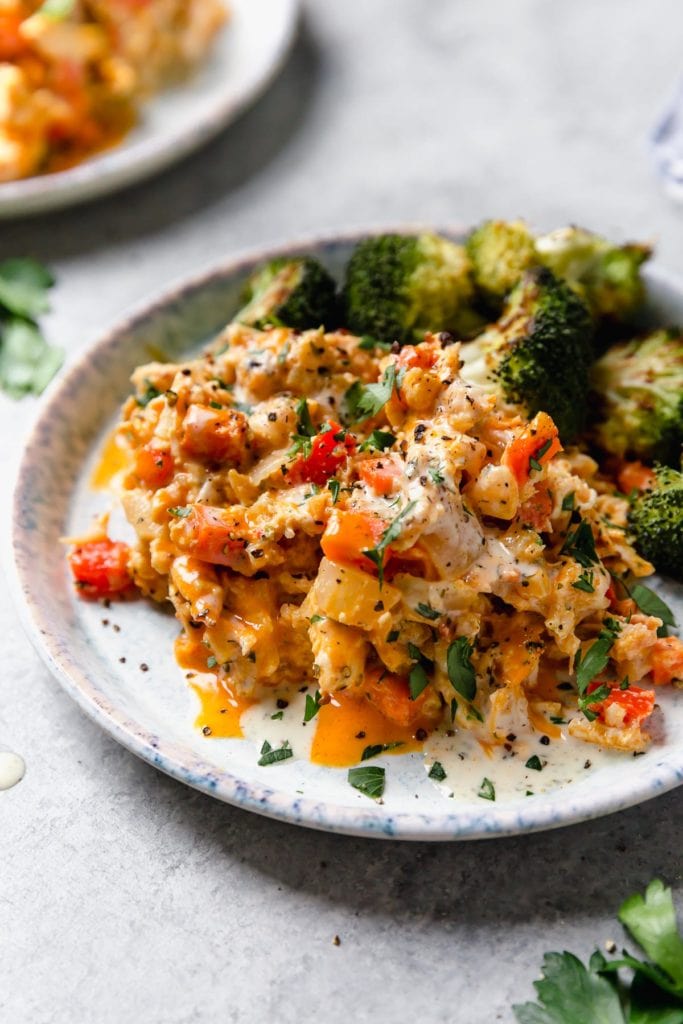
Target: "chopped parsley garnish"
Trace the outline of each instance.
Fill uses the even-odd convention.
[[[168,514],[174,517],[179,518],[185,518],[189,517],[192,512],[192,506],[179,506],[175,507],[171,507],[167,509]]]
[[[403,745],[403,741],[395,741],[385,744],[375,744],[366,746],[363,751],[361,757],[361,761],[365,761],[381,754],[395,749]]]
[[[268,766],[293,757],[293,751],[286,740],[280,748],[272,748],[271,744],[266,740],[263,744],[260,752],[261,756],[257,762],[259,766]]]
[[[212,655],[208,657],[206,664],[207,668],[211,669],[216,667],[218,663],[216,657]]]
[[[383,451],[391,447],[396,441],[396,437],[388,431],[374,430],[366,440],[361,443],[359,450],[364,451],[374,450]]]
[[[455,720],[458,706],[457,701],[454,697],[450,702],[450,719],[452,724]]]
[[[154,399],[158,397],[161,393],[158,389],[147,380],[145,380],[146,388],[142,395],[138,395],[135,400],[140,407],[145,407]]]
[[[341,488],[341,482],[335,478],[333,478],[328,481],[328,488],[332,496],[334,505],[337,502]]]
[[[664,626],[676,627],[676,622],[673,613],[666,603],[652,590],[641,583],[638,583],[630,589],[629,594],[632,599],[643,613],[661,619]]]
[[[220,410],[224,408],[224,406],[220,403],[216,401],[212,400],[209,401],[209,406],[212,408]]]
[[[471,720],[475,720],[483,724],[484,719],[482,714],[474,704],[469,704],[466,717]]]
[[[416,501],[410,501],[400,513],[395,518],[383,532],[378,543],[374,548],[365,550],[362,553],[372,561],[377,566],[378,570],[379,583],[381,588],[384,577],[384,556],[386,549],[392,541],[396,540],[400,535],[403,520],[407,517],[416,505]]]
[[[484,777],[480,786],[477,796],[485,800],[495,801],[496,798],[494,785],[489,778]]]
[[[439,466],[436,468],[429,468],[428,473],[432,480],[435,485],[439,485],[445,483],[445,478]]]
[[[476,674],[471,659],[474,647],[467,637],[462,636],[453,641],[450,645],[447,652],[447,669],[449,680],[456,691],[468,701],[472,701],[476,694]]]
[[[575,507],[575,492],[572,491],[566,495],[563,499],[561,507],[563,511],[572,511]]]
[[[408,680],[409,684],[410,700],[416,700],[426,688],[429,683],[429,679],[424,668],[421,664],[415,664],[410,672]]]
[[[428,777],[439,782],[446,780],[447,774],[442,765],[439,761],[435,761],[429,770]]]
[[[434,662],[423,654],[417,646],[409,642],[407,646],[410,657],[415,661],[415,663],[409,674],[409,685],[410,699],[413,700],[417,699],[429,683],[429,674],[433,672],[434,668]]]
[[[316,716],[319,710],[320,706],[321,695],[319,690],[316,690],[315,694],[312,698],[310,694],[306,695],[304,718],[304,722],[309,722]]]
[[[385,784],[385,769],[378,766],[362,766],[349,769],[347,777],[349,784],[365,795],[373,799],[378,799],[383,795]]]
[[[585,570],[579,575],[578,579],[571,584],[572,588],[589,593],[594,593],[595,589],[594,584],[594,574],[593,570]]]
[[[434,621],[441,617],[442,613],[433,608],[428,604],[420,602],[416,606],[417,613],[427,619]]]
[[[296,411],[298,418],[297,429],[297,433],[292,436],[292,445],[287,454],[292,458],[299,454],[305,459],[310,457],[312,449],[312,439],[317,432],[312,422],[307,401],[304,397],[296,404]]]
[[[271,720],[282,720],[283,718],[284,712],[283,710],[279,710],[270,716]]]
[[[585,520],[581,520],[575,530],[568,533],[559,554],[567,554],[574,558],[583,568],[588,568],[600,562],[596,551],[594,535],[589,523]]]
[[[543,767],[542,763],[540,759],[537,755],[533,755],[529,757],[525,764],[526,768],[537,771],[541,771]]]
[[[579,696],[579,705],[589,719],[594,718],[595,714],[588,710],[588,705],[597,703],[609,694],[609,688],[604,696],[597,696],[599,690],[587,696],[587,689],[589,685],[604,669],[608,664],[610,651],[621,629],[619,622],[613,619],[605,619],[599,637],[591,646],[583,657],[577,652],[574,665]]]
[[[311,625],[321,622],[325,620],[325,616],[319,614],[315,614],[310,617],[310,621]]]
[[[378,348],[384,351],[389,351],[392,347],[390,342],[381,341],[368,335],[365,335],[360,338],[358,345],[359,348],[366,351],[371,351]]]
[[[350,418],[354,422],[359,422],[377,415],[391,397],[395,387],[400,384],[400,376],[397,372],[396,364],[392,363],[386,368],[380,381],[370,385],[363,385],[360,381],[356,381],[346,392],[344,398],[344,404]]]
[[[530,471],[541,471],[542,467],[540,460],[546,453],[551,446],[553,438],[548,438],[543,444],[529,459],[529,467]]]

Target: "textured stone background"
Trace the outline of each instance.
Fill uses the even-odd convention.
[[[621,937],[613,915],[621,898],[660,873],[682,894],[679,814],[683,813],[683,793],[673,793],[616,817],[550,834],[466,845],[402,845],[332,837],[261,820],[185,789],[133,758],[90,723],[56,686],[29,647],[3,589],[0,599],[2,650],[0,736],[25,755],[30,769],[21,785],[0,796],[0,1011],[7,1024],[264,1022],[380,1022],[400,1019],[473,1024],[511,1021],[510,1002],[528,997],[544,949],[567,947],[587,955],[597,941]],[[681,210],[662,196],[648,160],[646,136],[680,69],[681,8],[679,0],[580,0],[564,4],[538,0],[309,0],[293,56],[268,94],[217,141],[156,181],[86,208],[0,228],[0,256],[32,253],[53,265],[59,280],[48,332],[74,356],[122,311],[172,280],[249,246],[329,229],[399,221],[470,222],[486,215],[525,215],[542,228],[575,219],[615,235],[654,238],[663,264],[682,269]],[[2,461],[12,464],[18,438],[36,413],[36,404],[2,405]]]

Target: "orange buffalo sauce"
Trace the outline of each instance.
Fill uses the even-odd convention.
[[[90,486],[95,489],[104,490],[110,486],[114,478],[128,466],[128,455],[119,443],[117,432],[113,431],[105,441],[100,459],[94,469],[90,479]]]
[[[400,726],[384,717],[369,700],[339,693],[327,704],[321,706],[316,716],[306,727],[315,729],[310,755],[311,762],[327,766],[344,767],[360,764],[364,748],[374,745],[401,744],[395,748],[385,752],[401,754],[422,748],[424,737],[417,739],[419,722],[410,726]],[[175,655],[179,666],[186,671],[188,683],[200,702],[200,710],[194,725],[208,736],[222,738],[242,738],[241,716],[258,701],[236,695],[206,665],[211,653],[202,642],[202,631],[198,630],[192,637],[182,633],[175,642]],[[292,733],[302,727],[300,723],[292,720]]]
[[[341,767],[359,764],[364,749],[368,746],[378,744],[384,745],[399,742],[403,744],[388,752],[399,754],[422,748],[422,740],[415,739],[416,728],[396,725],[383,716],[367,699],[358,699],[339,692],[328,705],[322,705],[315,720],[317,724],[310,755],[311,761],[322,765]]]
[[[195,726],[207,735],[223,738],[241,738],[243,734],[240,722],[242,714],[255,702],[235,694],[207,667],[207,660],[210,655],[198,632],[197,638],[181,634],[175,642],[175,653],[178,664],[187,671],[188,683],[200,702],[200,711],[195,721]]]

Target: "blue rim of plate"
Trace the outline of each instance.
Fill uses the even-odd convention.
[[[631,781],[632,772],[623,772],[624,782],[574,795],[572,785],[537,796],[527,804],[488,803],[480,811],[468,803],[445,814],[389,812],[368,800],[368,807],[346,807],[299,797],[292,792],[245,781],[227,771],[219,771],[190,752],[184,760],[174,743],[168,743],[125,715],[94,686],[90,678],[60,644],[55,624],[46,618],[31,580],[33,565],[27,549],[20,544],[24,511],[30,507],[32,463],[39,459],[45,433],[78,383],[90,358],[116,350],[120,336],[171,306],[179,307],[189,296],[246,272],[260,262],[280,256],[313,252],[321,254],[371,235],[392,231],[415,234],[427,226],[411,224],[349,231],[251,251],[172,285],[151,301],[139,304],[83,353],[62,379],[52,386],[46,402],[26,442],[17,477],[13,503],[11,534],[15,557],[10,560],[9,582],[23,625],[36,650],[66,692],[90,718],[130,752],[175,779],[224,802],[281,821],[316,829],[355,836],[420,841],[443,841],[503,837],[547,830],[598,818],[631,807],[683,784],[683,744],[665,757],[639,769]],[[683,303],[683,282],[660,268],[649,268],[646,277],[651,282],[679,295]],[[437,227],[440,233],[462,238],[462,227]]]
[[[149,178],[181,160],[212,139],[265,91],[281,69],[294,40],[299,14],[299,0],[281,0],[284,12],[281,34],[267,64],[238,95],[227,98],[196,119],[190,132],[170,132],[161,140],[156,136],[140,139],[128,146],[118,145],[97,154],[67,170],[0,183],[0,220],[34,215],[83,203],[117,192]],[[222,31],[230,31],[229,22]]]

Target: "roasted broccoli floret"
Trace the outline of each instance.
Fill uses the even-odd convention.
[[[520,279],[524,271],[537,262],[535,254],[534,237],[525,223],[521,220],[515,221],[490,220],[483,223],[471,233],[466,242],[466,248],[472,264],[475,285],[486,301],[499,305]]]
[[[346,309],[346,326],[356,334],[369,335],[381,341],[406,343],[421,340],[426,331],[453,331],[459,333],[461,323],[470,321],[472,312],[468,306],[473,294],[470,262],[463,246],[436,235],[427,233],[415,236],[392,234],[368,238],[356,247],[347,266],[344,293]]]
[[[683,473],[669,467],[656,467],[656,484],[653,490],[644,492],[634,500],[629,515],[629,524],[634,535],[637,550],[660,571],[683,582]]]
[[[597,420],[593,428],[593,436],[602,449],[620,456],[628,456],[675,465],[679,463],[683,441],[683,334],[678,330],[659,329],[643,337],[613,345],[594,365],[591,372],[591,385],[599,400]]]
[[[585,300],[596,317],[604,317],[619,321],[628,321],[644,302],[644,287],[640,272],[641,265],[651,256],[651,247],[641,244],[627,244],[619,246],[580,227],[566,227],[537,238],[535,245],[537,260],[573,286]]]
[[[588,391],[588,372],[592,357],[591,348],[592,322],[587,307],[574,291],[545,268],[535,268],[526,272],[507,300],[501,318],[472,342],[463,346],[461,355],[464,362],[463,376],[474,383],[499,390],[509,402],[522,405],[529,417],[543,410],[553,418],[563,441],[568,442],[577,436],[584,424]]]
[[[335,327],[338,319],[336,285],[332,277],[318,261],[310,257],[289,259],[283,258],[273,260],[258,268],[249,278],[243,296],[244,306],[235,317],[237,321],[259,328],[270,326],[285,326],[300,330],[313,329],[320,326]]]

